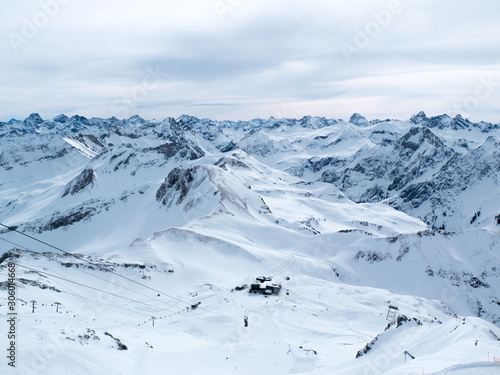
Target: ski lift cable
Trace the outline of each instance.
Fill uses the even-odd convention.
[[[18,230],[17,231],[17,227],[10,227],[0,222],[0,225],[12,231],[27,237],[38,242],[71,256],[88,263],[98,268],[111,273],[117,276],[143,287],[164,295],[168,297],[184,303],[190,305],[191,303],[151,287],[136,281],[120,274],[103,266],[94,263],[86,259],[82,256],[77,255],[69,252],[58,247],[50,244]]]
[[[115,285],[131,292],[142,296],[152,300],[157,301],[168,306],[169,307],[174,307],[176,304],[176,302],[172,303],[169,303],[164,301],[160,299],[156,299],[153,297],[149,295],[136,291],[125,286],[108,280],[99,276],[93,274],[85,271],[79,268],[74,269],[76,270],[83,273],[95,278],[102,280],[113,285]],[[1,237],[0,236],[0,240],[7,242],[11,244],[29,251],[36,252],[36,251],[27,247]]]
[[[59,279],[90,289],[97,291],[130,301],[143,305],[149,306],[159,311],[164,311],[175,312],[166,309],[162,309],[150,304],[123,296],[110,292],[94,287],[81,283],[59,276],[26,266],[16,263],[16,267],[19,267],[34,271],[44,275]]]
[[[50,244],[44,241],[32,236],[18,230],[17,231],[17,226],[13,227],[4,224],[0,222],[0,226],[7,228],[9,230],[24,236],[70,256],[72,256],[76,258],[92,265],[100,269],[113,274],[119,277],[124,279],[165,296],[183,303],[188,305],[188,307],[192,305],[190,302],[182,300],[181,298],[176,297],[169,294],[136,281],[120,274],[114,271],[100,265],[94,263],[86,259],[82,256],[77,255]],[[211,311],[203,307],[197,308],[212,314],[227,317],[231,317],[227,315]]]
[[[135,314],[139,314],[147,316],[151,315],[140,311],[136,311],[119,306],[110,304],[102,301],[100,301],[86,297],[76,294],[63,290],[60,292],[62,293],[76,297],[83,299],[102,305],[107,305],[117,309],[119,309],[130,312]]]
[[[61,294],[62,293],[83,299],[101,305],[106,305],[111,307],[129,312],[135,314],[143,315],[147,317],[151,318],[151,313],[146,313],[141,311],[133,310],[126,308],[121,306],[115,305],[87,297],[64,290],[61,290]],[[169,317],[174,317],[178,314],[183,312],[185,310],[184,309],[176,311],[168,310],[164,309],[159,311],[167,311],[173,315],[169,315]],[[44,273],[44,272],[36,270],[38,271],[36,272]],[[19,265],[17,262],[15,266]],[[193,317],[191,318],[195,318],[197,317]],[[19,266],[23,267],[22,265]],[[0,274],[2,274],[1,271]]]
[[[151,314],[140,311],[130,309],[116,305],[115,305],[94,299],[82,296],[65,290],[61,290],[61,294],[62,293],[69,295],[100,305],[105,305],[131,313],[141,315],[150,319],[151,319]],[[178,311],[165,310],[172,314],[167,317],[169,318],[176,318],[176,315],[185,311],[183,309]],[[173,323],[168,321],[164,323],[157,323],[154,325],[158,326],[162,326]],[[190,318],[195,319],[201,319],[200,317],[190,316]],[[0,270],[0,275],[4,274]],[[6,274],[3,276],[7,276]]]

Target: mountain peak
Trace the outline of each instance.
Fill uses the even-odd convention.
[[[485,150],[494,150],[498,149],[499,144],[498,143],[494,136],[489,135],[486,139],[479,147],[478,149]]]
[[[60,114],[54,118],[53,121],[56,122],[62,123],[66,123],[69,119],[66,115],[62,114]]]
[[[194,123],[200,121],[197,117],[189,115],[184,114],[177,118],[177,121],[183,123],[187,124]]]
[[[130,124],[135,125],[145,124],[147,121],[138,115],[136,114],[132,116],[126,121]]]
[[[26,125],[30,125],[36,127],[37,129],[39,125],[45,121],[40,117],[41,116],[37,113],[31,113],[28,118],[27,118],[22,122]]]
[[[88,119],[86,117],[78,115],[75,115],[70,118],[73,120],[78,121],[86,123],[88,123]]]
[[[368,126],[369,124],[369,123],[365,117],[358,113],[354,113],[351,117],[349,121],[351,123],[358,126]]]
[[[423,121],[427,120],[427,117],[424,111],[420,111],[418,114],[412,116],[410,120],[412,122],[416,124],[418,124],[422,122]]]

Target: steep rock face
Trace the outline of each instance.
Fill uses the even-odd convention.
[[[172,203],[181,204],[190,190],[194,189],[196,184],[200,185],[201,181],[194,181],[200,176],[202,181],[207,176],[206,173],[202,167],[194,167],[185,169],[173,168],[156,192],[156,200],[166,206],[172,205]]]
[[[185,133],[187,132],[201,136],[204,139],[211,142],[215,141],[222,133],[222,129],[218,125],[212,121],[207,119],[200,120],[195,117],[191,116],[183,115],[177,121],[179,128]]]
[[[446,114],[429,118],[426,115],[422,110],[416,115],[412,116],[410,120],[413,123],[421,126],[425,126],[431,128],[436,128],[443,129],[451,126],[452,121],[451,117]]]
[[[105,201],[98,199],[92,199],[81,202],[76,206],[63,211],[57,211],[46,216],[33,221],[25,223],[21,226],[21,230],[40,234],[47,231],[53,231],[59,229],[66,229],[70,226],[78,223],[91,221],[90,220],[94,217],[107,210],[113,205],[114,201]]]
[[[78,142],[90,151],[90,155],[95,154],[97,154],[105,149],[106,147],[95,135],[91,134],[77,134],[76,136],[72,137],[72,139]]]
[[[454,152],[443,144],[444,143],[427,128],[412,128],[409,132],[400,139],[395,146],[394,151],[398,152],[399,160],[389,175],[392,181],[388,188],[389,191],[394,190],[400,190],[423,175],[430,170],[434,170],[440,165],[448,160],[453,156]]]
[[[168,159],[177,156],[183,159],[194,160],[198,159],[203,156],[204,156],[204,152],[198,147],[192,146],[185,141],[174,142],[166,143],[162,145],[155,148],[154,149],[157,153],[162,154]]]
[[[22,124],[25,129],[29,131],[38,129],[40,126],[44,121],[43,120],[38,113],[32,113],[28,118],[24,120]]]
[[[413,127],[393,145],[384,143],[377,146],[367,158],[357,158],[359,154],[349,159],[323,159],[320,164],[313,164],[314,170],[323,170],[321,181],[333,183],[354,200],[358,202],[375,202],[393,195],[414,181],[431,174],[449,160],[455,153],[448,147],[434,134],[426,127]]]
[[[62,197],[69,195],[74,195],[86,189],[91,189],[95,184],[96,178],[95,173],[92,169],[88,168],[82,171],[76,178],[66,185]]]
[[[65,126],[69,128],[71,133],[76,133],[84,131],[89,127],[90,127],[90,123],[88,119],[82,116],[74,115],[76,116],[72,116],[69,120],[65,122]]]
[[[390,204],[394,207],[414,215],[420,216],[429,224],[436,228],[457,229],[466,227],[476,221],[477,213],[486,210],[489,214],[489,220],[493,222],[494,209],[486,203],[493,199],[500,183],[499,177],[500,173],[500,152],[499,143],[491,135],[480,147],[463,155],[455,155],[429,180],[407,186],[402,190],[400,195],[392,200]],[[459,218],[456,223],[448,217],[455,216]]]
[[[452,118],[446,114],[441,115],[428,118],[424,112],[419,112],[418,114],[411,117],[410,121],[415,124],[433,129],[433,128],[443,130],[443,129],[460,130],[468,130],[474,128],[481,130],[483,132],[487,133],[499,128],[499,124],[494,124],[482,122],[478,123],[474,123],[467,119],[464,119],[459,113],[456,117]]]
[[[82,158],[81,153],[57,135],[51,134],[19,133],[14,130],[4,137],[0,137],[0,166],[8,170],[17,167],[29,167],[36,164],[44,163],[55,160],[62,160],[62,158]]]
[[[69,119],[66,115],[62,114],[61,114],[57,116],[52,120],[55,122],[62,123],[62,124],[66,123]]]

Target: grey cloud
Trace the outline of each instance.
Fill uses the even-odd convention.
[[[0,68],[0,119],[23,118],[33,111],[48,117],[61,113],[108,117],[115,114],[114,105],[142,85],[147,68],[160,68],[167,76],[141,100],[132,103],[129,110],[138,112],[144,117],[166,117],[186,113],[204,117],[240,119],[275,116],[276,109],[287,105],[293,113],[335,117],[350,116],[344,112],[353,109],[370,117],[406,117],[422,109],[438,114],[459,106],[476,90],[480,78],[499,72],[500,44],[500,27],[496,19],[500,5],[496,0],[460,1],[400,0],[402,11],[391,15],[387,24],[376,20],[386,14],[390,1],[374,0],[338,1],[244,0],[220,19],[211,1],[186,1],[158,2],[150,0],[122,2],[114,0],[104,3],[90,0],[84,3],[73,1],[67,4],[16,53],[9,44],[8,33],[20,32],[24,16],[29,19],[41,8],[36,4],[6,3],[0,24],[0,46],[3,50]],[[474,108],[465,108],[474,119],[498,122],[500,87]],[[356,43],[356,37],[370,29],[377,32],[362,46]],[[357,50],[347,59],[341,45],[351,45]],[[383,23],[377,31],[375,22]]]

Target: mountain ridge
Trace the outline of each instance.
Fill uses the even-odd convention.
[[[14,260],[39,271],[20,271],[28,295],[43,302],[56,298],[74,305],[62,281],[54,281],[45,273],[77,277],[78,267],[99,277],[101,287],[114,279],[98,267],[111,267],[119,273],[177,298],[167,304],[176,310],[181,301],[188,301],[185,317],[172,310],[166,318],[187,337],[190,344],[204,346],[206,337],[218,357],[244,340],[257,341],[288,365],[282,372],[322,373],[332,365],[331,346],[354,360],[356,353],[368,343],[371,348],[357,363],[335,357],[342,364],[342,373],[355,373],[399,339],[409,350],[425,357],[425,363],[436,363],[425,349],[425,337],[450,328],[438,348],[447,358],[439,370],[456,365],[446,345],[464,353],[476,326],[482,327],[480,339],[495,347],[496,339],[490,335],[500,323],[500,234],[500,132],[498,126],[442,116],[428,118],[422,112],[408,120],[367,120],[357,113],[348,121],[307,116],[300,119],[277,119],[242,121],[214,121],[184,115],[176,119],[145,120],[136,115],[127,120],[58,116],[48,121],[33,113],[24,121],[0,124],[0,222],[82,257],[78,262],[58,257],[51,248],[9,245],[1,258]],[[270,274],[284,286],[285,294],[260,300],[242,291],[253,277]],[[240,319],[249,309],[253,325],[258,311],[262,324],[249,336],[237,330],[225,336],[217,326]],[[387,305],[397,303],[405,315],[424,324],[384,330]],[[150,332],[130,325],[131,317],[115,312],[135,334],[148,342]],[[384,373],[401,373],[403,365],[392,357]],[[132,350],[140,344],[123,329],[116,328]],[[15,232],[2,228],[0,238],[19,243]],[[89,330],[110,332],[99,318],[100,323],[86,322]],[[193,329],[188,322],[193,312],[205,323]],[[407,344],[406,329],[418,338],[419,345]],[[29,321],[34,331],[60,335]],[[467,339],[450,331],[459,323]],[[165,294],[155,292],[150,298],[164,300]],[[155,314],[154,303],[146,308],[148,316]],[[285,357],[295,350],[294,361]],[[95,265],[84,265],[83,259],[91,260]],[[85,339],[76,345],[91,345]]]

